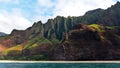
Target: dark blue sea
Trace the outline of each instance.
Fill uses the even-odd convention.
[[[120,68],[120,63],[0,63],[0,68]]]

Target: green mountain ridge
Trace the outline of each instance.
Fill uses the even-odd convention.
[[[59,48],[60,45],[60,48],[62,50],[58,51],[61,55],[63,48],[61,46],[67,42],[69,42],[70,46],[73,46],[74,44],[78,45],[78,43],[73,43],[76,41],[76,42],[80,42],[76,40],[77,38],[75,38],[80,36],[83,42],[88,40],[88,36],[85,36],[81,37],[82,35],[81,33],[85,34],[88,32],[90,35],[90,37],[97,40],[96,38],[98,37],[101,39],[107,38],[108,43],[114,43],[111,41],[108,41],[112,38],[107,37],[105,32],[108,30],[109,30],[116,34],[110,35],[111,36],[115,36],[119,37],[120,33],[119,34],[120,18],[120,2],[117,2],[116,4],[104,10],[99,8],[99,9],[92,10],[85,13],[85,15],[76,17],[74,16],[62,17],[64,16],[57,16],[56,18],[52,19],[48,19],[48,21],[44,24],[40,21],[36,22],[30,27],[25,30],[18,30],[14,29],[9,36],[1,37],[0,42],[1,46],[2,45],[1,49],[3,47],[6,49],[1,51],[0,50],[0,55],[1,55],[3,59],[3,56],[7,57],[4,59],[16,59],[33,60],[38,56],[37,60],[43,58],[45,59],[43,60],[53,59],[51,58],[51,53],[56,53],[59,49],[55,48],[58,46],[58,48]],[[74,42],[70,42],[71,40],[66,41],[67,37],[68,36],[68,38],[73,38],[75,37]],[[100,42],[96,44],[107,44],[105,43],[107,42],[99,41]],[[55,54],[52,55],[53,56],[58,56],[59,59],[55,59],[57,60],[61,59],[59,55]],[[92,41],[93,45],[94,47],[94,43],[93,42],[97,42],[94,40]],[[72,37],[68,35],[73,33]],[[113,42],[117,42],[113,44],[115,44],[119,41],[115,41]],[[90,32],[92,31],[94,33],[89,33],[90,30]],[[83,45],[85,45],[88,43],[86,42],[87,43]],[[103,33],[103,35],[100,34]],[[111,46],[113,45],[111,44],[110,44]],[[87,39],[82,39],[85,38]],[[20,58],[15,58],[18,57]],[[95,38],[93,38],[94,36]],[[71,50],[70,52],[72,52]],[[55,58],[57,57],[53,57]],[[74,29],[76,30],[73,30]],[[76,34],[77,33],[79,34]],[[99,34],[96,34],[97,33]],[[74,35],[75,33],[75,36]],[[90,42],[89,43],[90,45]],[[119,46],[119,43],[118,44]],[[30,57],[31,56],[33,57]],[[71,59],[72,61],[72,58]]]
[[[40,35],[46,38],[51,39],[55,39],[53,38],[61,40],[64,38],[62,38],[66,32],[67,32],[76,24],[83,23],[88,24],[92,24],[96,23],[98,24],[102,24],[106,26],[120,26],[120,22],[119,17],[120,19],[120,13],[119,13],[120,11],[119,6],[120,8],[119,4],[120,6],[120,2],[117,2],[116,4],[105,10],[101,9],[92,10],[87,12],[86,13],[85,15],[77,17],[70,17],[70,16],[66,18],[61,16],[57,16],[57,17],[53,19],[49,19],[45,24],[41,24],[43,23],[40,21],[34,23],[32,27],[30,27],[25,31],[31,32],[28,34],[32,35],[28,38],[33,38],[38,35]],[[10,33],[13,34],[13,33],[14,32]]]

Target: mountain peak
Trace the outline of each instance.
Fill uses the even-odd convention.
[[[116,4],[120,4],[120,2],[118,0]]]
[[[42,25],[42,22],[40,21],[36,22],[33,24],[33,27],[40,26]]]
[[[118,0],[117,3],[114,5],[120,6],[120,2]]]
[[[115,5],[112,5],[112,7],[119,7],[120,6],[120,2],[118,0]]]
[[[88,14],[90,14],[102,11],[104,10],[100,8],[97,9],[93,10],[91,10],[85,13],[85,15]]]

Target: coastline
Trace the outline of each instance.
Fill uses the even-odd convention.
[[[11,60],[0,60],[0,63],[120,63],[120,61],[23,61]]]

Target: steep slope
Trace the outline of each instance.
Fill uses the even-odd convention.
[[[100,45],[104,47],[104,45],[111,45],[109,46],[115,45],[119,46],[119,38],[120,32],[119,28],[118,28],[115,29],[110,27],[119,27],[120,25],[120,6],[120,2],[117,2],[116,4],[112,6],[107,9],[103,10],[104,9],[97,9],[86,12],[86,14],[82,16],[76,17],[72,17],[68,16],[66,19],[66,17],[58,16],[56,18],[52,19],[50,19],[44,24],[43,25],[41,21],[36,22],[30,27],[25,30],[18,30],[14,29],[11,33],[10,35],[6,36],[0,38],[0,44],[7,48],[13,49],[11,50],[9,50],[9,49],[5,51],[10,56],[9,51],[14,51],[14,47],[17,47],[18,45],[22,45],[22,49],[23,48],[21,52],[23,52],[20,54],[24,56],[29,55],[34,55],[38,54],[42,55],[46,54],[45,55],[53,49],[54,49],[55,46],[54,45],[61,43],[59,42],[63,43],[59,45],[58,46],[59,49],[55,48],[56,51],[60,49],[60,51],[64,48],[61,46],[65,44],[65,46],[67,45],[71,47],[71,46],[76,45],[82,44],[83,45],[91,45],[91,47],[97,47],[93,45]],[[88,24],[86,25],[76,25],[81,23],[83,23]],[[101,26],[100,26],[93,23],[97,23],[103,25]],[[68,58],[68,60],[71,59],[76,60],[73,58]],[[106,26],[107,26],[107,30],[103,27]],[[78,49],[71,48],[73,49],[73,51]],[[75,41],[75,39],[77,39],[79,40]],[[70,42],[75,42],[77,43],[72,43]],[[90,25],[89,28],[87,25]],[[81,43],[78,43],[78,41],[79,41]],[[80,41],[79,39],[83,39],[81,40]],[[60,53],[64,54],[61,52],[60,52]],[[89,24],[94,24],[92,25]],[[111,34],[106,34],[109,33]],[[97,33],[96,31],[97,29]],[[71,56],[70,54],[69,56]],[[69,38],[71,39],[68,39]],[[67,42],[69,43],[66,43]],[[94,43],[95,42],[97,43]],[[89,50],[89,47],[88,48]],[[105,48],[106,50],[106,47]],[[93,49],[94,51],[94,48]],[[78,51],[79,53],[79,50]],[[59,51],[58,52],[59,54]]]
[[[85,15],[77,17],[70,17],[70,16],[66,18],[61,16],[57,16],[57,17],[53,19],[49,19],[45,24],[41,24],[43,23],[40,21],[34,23],[32,27],[30,27],[24,31],[19,31],[19,32],[16,30],[12,30],[14,31],[10,34],[13,36],[17,35],[16,34],[21,36],[21,37],[18,38],[21,38],[22,36],[23,39],[24,36],[24,40],[22,39],[20,39],[22,40],[16,43],[21,43],[25,41],[26,40],[34,38],[38,36],[39,35],[49,39],[57,39],[62,40],[64,35],[65,35],[65,33],[69,31],[75,24],[82,23],[90,24],[97,23],[102,24],[108,26],[120,26],[120,12],[119,14],[120,10],[120,2],[117,2],[116,4],[112,6],[105,10],[101,9],[92,10],[87,12],[86,13]],[[19,34],[23,34],[21,35]],[[24,35],[23,37],[22,35]]]
[[[98,9],[86,12],[86,14],[82,17],[81,22],[87,23],[90,24],[94,23],[98,23],[110,26],[114,26],[112,25],[116,26],[120,25],[120,20],[119,22],[120,15],[119,11],[120,12],[119,6],[120,8],[120,2],[117,2],[116,4],[112,6],[105,10],[101,9]]]
[[[10,56],[14,56],[21,55],[22,52],[21,52],[23,48],[22,49],[22,45],[16,45],[18,46],[14,46],[3,51],[2,50],[2,55],[7,56],[5,55]]]
[[[73,30],[71,30],[66,34],[66,38],[62,44],[57,45],[53,51],[53,55],[52,56],[53,60],[115,60],[120,59],[119,56],[120,58],[120,41],[119,43],[120,39],[120,35],[118,35],[114,32],[118,32],[116,31],[116,27],[114,30],[111,30],[103,28],[103,26],[97,25],[95,25],[95,23],[93,28],[93,25],[87,26],[88,25],[78,24],[80,25],[76,25],[80,27],[75,28],[77,27],[75,26]],[[99,30],[95,28],[94,27],[95,27],[98,26]]]
[[[66,18],[65,17],[57,16],[57,17],[53,19],[49,19],[45,24],[41,24],[43,23],[40,21],[34,23],[33,26],[32,26],[25,30],[13,30],[11,34],[11,38],[14,40],[14,44],[19,44],[25,42],[30,39],[32,39],[39,36],[44,37],[48,39],[56,39],[61,40],[65,38],[63,38],[65,34],[65,33],[69,31],[75,24],[82,23],[90,24],[97,23],[109,26],[120,26],[120,20],[119,22],[120,15],[119,10],[120,12],[120,2],[117,2],[116,4],[105,10],[101,9],[92,10],[87,12],[86,13],[84,16],[76,17],[70,17],[70,16]]]
[[[45,54],[49,52],[52,46],[53,45],[51,41],[45,38],[39,38],[41,39],[38,38],[34,38],[36,39],[29,40],[24,46],[23,50],[23,54],[21,55],[34,55]]]

